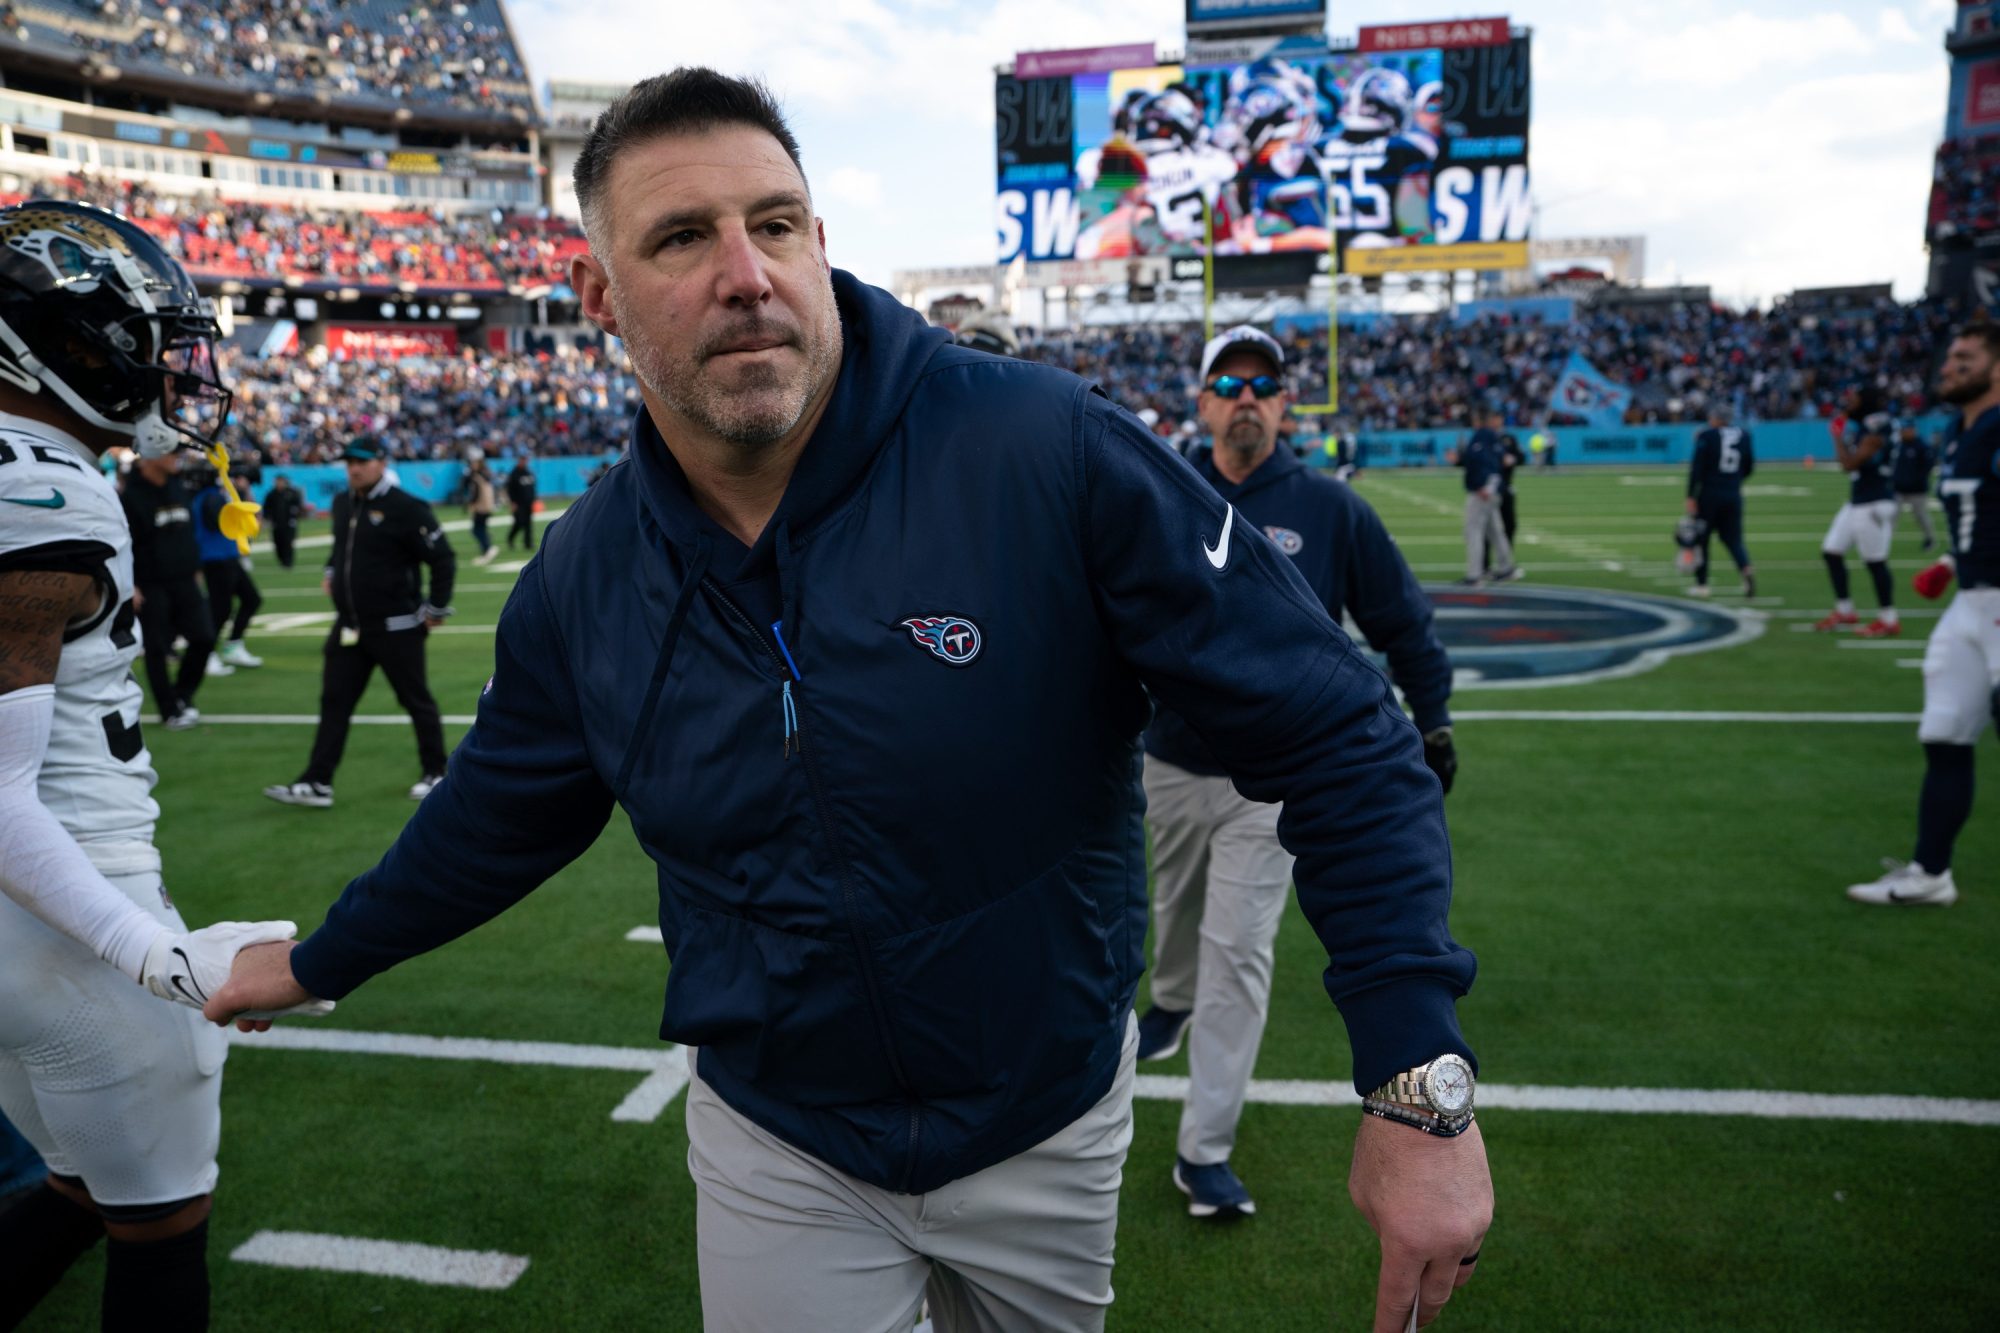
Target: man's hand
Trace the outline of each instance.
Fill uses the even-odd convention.
[[[1913,579],[1913,588],[1925,599],[1934,600],[1944,593],[1954,578],[1955,572],[1954,562],[1947,558],[1938,561],[1918,572]]]
[[[332,589],[332,579],[330,574],[323,576],[321,586],[323,595],[331,597]]]
[[[320,1014],[331,1011],[335,1002],[316,999],[300,986],[289,967],[289,955],[297,943],[287,938],[244,948],[237,954],[224,983],[212,991],[203,1010],[205,1017],[220,1026],[234,1020],[239,1031],[268,1031],[272,1017],[288,1013]]]
[[[423,624],[426,630],[433,630],[442,626],[445,622],[442,617],[431,615],[426,615],[423,620]]]
[[[1689,515],[1695,515],[1698,511],[1698,500],[1694,497],[1687,497],[1685,504],[1685,512]]]
[[[237,954],[245,948],[294,939],[297,927],[292,921],[220,922],[183,935],[163,930],[149,949],[140,980],[155,996],[201,1010],[229,980]],[[308,1003],[256,1015],[260,1018],[272,1018],[291,1013],[320,1016],[332,1010],[332,1002],[313,1000]]]
[[[1380,1238],[1382,1252],[1373,1333],[1403,1333],[1409,1322],[1412,1302],[1421,1292],[1417,1320],[1419,1328],[1430,1323],[1458,1287],[1471,1279],[1476,1265],[1461,1262],[1478,1255],[1492,1219],[1493,1196],[1485,1149],[1476,1120],[1458,1137],[1445,1138],[1364,1113],[1357,1136],[1350,1178],[1350,1197]]]
[[[1444,725],[1423,735],[1424,761],[1441,783],[1445,795],[1450,794],[1458,765],[1451,725]]]

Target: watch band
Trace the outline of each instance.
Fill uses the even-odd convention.
[[[1434,1113],[1369,1097],[1363,1099],[1363,1112],[1388,1120],[1397,1121],[1437,1137],[1458,1137],[1474,1121],[1474,1113],[1468,1112],[1463,1118],[1447,1121]]]

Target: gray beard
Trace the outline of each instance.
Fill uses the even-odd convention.
[[[1260,424],[1254,421],[1235,423],[1229,427],[1224,438],[1224,445],[1231,450],[1246,455],[1257,452],[1266,442],[1266,436]]]
[[[766,448],[787,436],[803,418],[818,390],[837,372],[841,351],[837,318],[824,330],[801,328],[795,340],[807,357],[806,371],[790,376],[776,366],[754,366],[739,388],[725,391],[706,375],[706,349],[698,349],[686,360],[676,361],[650,339],[639,323],[618,314],[626,348],[638,379],[669,409],[713,437],[747,450]]]

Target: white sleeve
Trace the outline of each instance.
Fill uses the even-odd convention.
[[[159,937],[172,932],[109,882],[89,861],[79,845],[40,800],[37,784],[53,721],[55,686],[39,684],[0,695],[0,891],[50,927],[70,937],[138,983],[150,948]]]

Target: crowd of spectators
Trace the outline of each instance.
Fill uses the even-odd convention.
[[[1465,324],[1445,316],[1389,317],[1342,327],[1339,340],[1342,420],[1356,430],[1465,428],[1475,415],[1498,410],[1516,425],[1542,421],[1569,353],[1579,351],[1602,373],[1634,391],[1627,424],[1702,420],[1717,403],[1748,419],[1784,419],[1833,415],[1846,388],[1870,384],[1906,413],[1926,409],[1935,353],[1952,322],[1945,306],[1926,302],[1907,305],[1888,301],[1838,312],[1807,312],[1782,303],[1768,312],[1679,304],[1629,311],[1581,309],[1569,323],[1488,316]],[[1058,331],[1024,341],[1021,356],[1062,366],[1096,381],[1165,435],[1191,429],[1201,329],[1152,327]],[[1290,335],[1290,386],[1300,403],[1326,401],[1327,343],[1322,329]]]
[[[318,347],[298,356],[263,358],[225,347],[220,358],[222,377],[234,392],[232,448],[254,450],[266,464],[330,462],[355,435],[373,434],[385,441],[393,458],[408,460],[460,459],[476,448],[489,458],[507,455],[592,455],[615,451],[625,445],[638,400],[637,384],[621,351],[565,346],[553,352],[508,355],[467,349],[449,357],[390,360],[335,359]]]
[[[192,197],[162,194],[141,183],[74,176],[43,188],[54,196],[98,204],[126,215],[154,234],[200,280],[231,278],[247,282],[338,284],[365,290],[391,290],[404,283],[477,293],[566,282],[570,256],[588,245],[578,230],[558,220],[497,210],[454,214],[443,210],[378,213],[324,210],[221,198],[213,194]]]
[[[1932,243],[1960,239],[1977,239],[2000,231],[2000,139],[1990,138],[1979,140],[1944,140],[1937,152],[1927,220],[1926,241]]]
[[[19,40],[85,51],[117,66],[149,66],[182,76],[242,88],[484,111],[515,108],[533,112],[528,75],[494,0],[432,4],[355,0],[11,0],[4,27]]]

